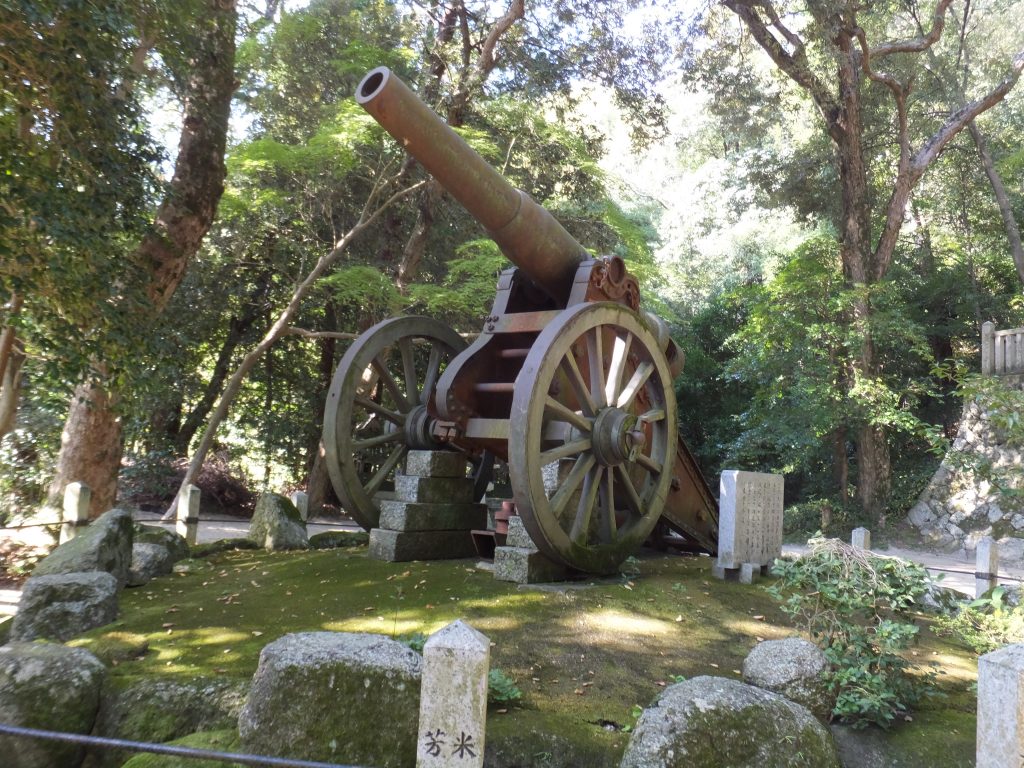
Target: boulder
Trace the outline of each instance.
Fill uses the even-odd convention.
[[[112,509],[81,529],[74,538],[59,546],[35,568],[34,575],[38,576],[93,571],[104,571],[114,576],[119,589],[126,585],[132,557],[133,525],[130,512],[119,509]]]
[[[385,768],[414,765],[416,758],[421,666],[421,656],[399,642],[380,635],[357,633],[310,632],[286,635],[263,648],[249,696],[238,722],[243,750],[257,754]]]
[[[652,707],[643,711],[621,761],[621,768],[763,768],[767,766],[786,766],[790,768],[840,768],[836,747],[828,730],[805,708],[777,694],[730,679],[702,676],[666,688]]]
[[[95,723],[95,734],[105,737],[162,743],[187,736],[200,731],[234,730],[249,687],[249,681],[200,677],[189,679],[147,678],[128,681],[110,679],[103,692],[103,700]],[[85,768],[114,768],[126,762],[134,752],[114,749],[91,749]]]
[[[25,641],[41,638],[63,642],[94,628],[114,622],[118,614],[118,583],[111,574],[100,571],[83,573],[72,573],[32,577],[24,585],[11,633],[11,639]]]
[[[133,545],[131,566],[129,570],[127,586],[141,586],[146,584],[154,578],[171,573],[174,563],[173,554],[163,545],[145,542],[138,542]]]
[[[742,670],[744,682],[781,695],[807,708],[820,719],[828,721],[837,696],[830,692],[826,676],[830,665],[820,647],[802,638],[792,637],[786,639],[764,641],[755,646],[744,661]]]
[[[307,549],[309,545],[305,525],[297,508],[284,496],[272,493],[267,493],[262,495],[258,501],[251,521],[248,538],[267,550]]]
[[[176,532],[157,526],[135,523],[134,528],[134,542],[156,544],[163,546],[169,551],[174,562],[190,557],[190,549],[184,537]]]
[[[323,532],[310,536],[308,542],[311,549],[325,549],[368,546],[369,534],[364,531],[345,531],[337,530]]]
[[[123,764],[122,768],[246,768],[239,763],[199,759],[192,757],[176,756],[160,754],[141,753],[136,755]],[[238,735],[235,729],[208,732],[201,732],[168,742],[168,745],[235,753],[240,751]]]
[[[0,648],[0,722],[24,727],[89,735],[95,720],[106,670],[102,663],[88,651],[54,644],[15,642]],[[0,735],[0,754],[5,768],[76,768],[81,764],[83,748],[73,744]]]

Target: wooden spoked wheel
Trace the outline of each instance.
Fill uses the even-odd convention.
[[[431,432],[431,420],[426,407],[434,394],[439,376],[449,361],[467,346],[464,340],[451,328],[431,318],[409,316],[384,320],[360,335],[347,350],[336,371],[326,400],[323,439],[329,476],[345,511],[367,530],[378,525],[380,513],[377,497],[393,490],[394,475],[410,449],[436,449]]]
[[[511,411],[508,466],[517,509],[534,542],[546,555],[571,567],[591,573],[611,573],[644,542],[660,517],[671,481],[677,436],[675,400],[667,364],[655,338],[637,314],[620,304],[590,303],[570,307],[549,324],[536,339],[516,380]]]

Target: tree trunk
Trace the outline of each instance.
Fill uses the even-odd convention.
[[[1024,287],[1024,247],[1019,226],[1016,221],[1010,199],[1006,189],[989,153],[986,140],[973,119],[966,124],[978,151],[982,166],[990,183],[1006,230],[1013,260],[1020,282]]]
[[[209,0],[196,25],[197,45],[185,90],[183,120],[173,178],[149,232],[144,236],[132,260],[148,266],[149,276],[146,291],[156,314],[162,311],[182,280],[189,260],[193,257],[212,222],[223,190],[225,146],[234,84],[235,35],[237,20],[235,0]],[[56,472],[48,493],[48,505],[59,507],[65,485],[80,480],[92,488],[90,516],[94,518],[113,506],[122,452],[120,416],[113,409],[120,395],[103,391],[104,381],[92,377],[76,389],[65,425]]]
[[[859,427],[857,442],[857,467],[858,471],[857,496],[860,506],[870,520],[876,521],[884,528],[886,507],[891,487],[891,470],[889,449],[885,430],[880,427],[867,424]]]

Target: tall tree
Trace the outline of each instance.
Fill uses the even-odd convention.
[[[860,334],[860,350],[855,362],[853,388],[870,389],[879,376],[872,318],[872,288],[886,277],[891,266],[911,194],[930,164],[969,122],[1001,101],[1017,82],[1024,67],[1024,49],[1013,57],[1005,77],[933,124],[924,105],[914,100],[914,76],[922,68],[921,54],[931,49],[942,37],[952,0],[937,0],[928,30],[923,34],[876,42],[872,38],[909,27],[905,18],[889,16],[879,9],[846,0],[810,3],[802,10],[765,0],[722,0],[723,5],[735,14],[778,69],[811,99],[833,145],[841,209],[837,225],[844,276],[850,286],[861,291],[853,306],[852,322]],[[867,418],[857,425],[853,437],[857,451],[857,495],[863,510],[874,519],[883,516],[890,488],[890,459],[885,424]],[[886,89],[891,105],[886,128],[896,149],[894,162],[879,162],[868,139],[870,126],[866,122],[868,85]],[[875,189],[891,189],[886,199],[876,199]]]
[[[172,180],[150,226],[131,257],[143,270],[144,291],[153,314],[161,312],[183,278],[189,260],[195,254],[214,217],[223,188],[225,151],[231,100],[235,88],[234,69],[237,14],[235,0],[204,0],[186,4],[187,16],[176,20],[180,34],[167,36],[155,42],[170,68],[174,85],[179,88],[183,107],[182,124]],[[96,360],[88,377],[75,389],[64,429],[56,473],[49,493],[51,505],[56,502],[68,481],[83,481],[92,488],[91,515],[97,515],[114,504],[122,450],[121,424],[117,406],[119,393],[108,362]]]

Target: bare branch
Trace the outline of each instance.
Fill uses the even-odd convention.
[[[497,62],[495,51],[497,44],[501,38],[513,25],[517,21],[523,18],[525,14],[525,0],[512,0],[505,14],[497,20],[483,42],[476,64],[477,73],[481,80],[493,69]]]
[[[914,38],[898,41],[890,41],[882,44],[870,50],[869,58],[879,58],[896,53],[911,53],[924,51],[929,48],[940,39],[945,25],[945,18],[946,12],[952,3],[952,0],[939,0],[934,12],[932,29],[926,33]]]

